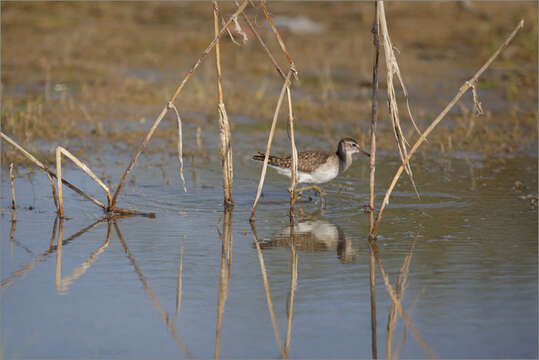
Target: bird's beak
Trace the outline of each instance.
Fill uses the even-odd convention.
[[[368,157],[370,157],[370,153],[365,151],[361,150],[362,153]]]

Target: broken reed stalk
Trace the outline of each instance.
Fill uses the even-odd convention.
[[[378,87],[378,74],[380,50],[379,35],[378,12],[378,0],[374,1],[374,18],[372,30],[373,36],[373,43],[375,50],[373,69],[372,86],[371,109],[370,143],[370,157],[369,162],[370,170],[369,203],[370,216],[369,219],[369,232],[371,233],[374,226],[374,201],[375,179],[376,147],[376,132],[377,110],[377,101],[376,99]]]
[[[271,126],[266,149],[264,161],[255,200],[253,204],[250,218],[250,222],[253,222],[256,211],[257,205],[261,194],[266,173],[268,164],[271,147],[272,142],[280,109],[282,104],[283,98],[286,90],[290,84],[290,80],[293,70],[289,69],[281,90],[274,114]]]
[[[290,84],[286,87],[288,103],[289,115],[289,133],[291,145],[292,162],[291,167],[291,185],[289,190],[290,192],[290,207],[289,214],[291,225],[294,221],[294,208],[296,197],[297,174],[298,170],[298,156],[297,149],[295,144],[294,127],[294,119],[292,105],[291,97]]]
[[[389,187],[386,192],[383,202],[377,216],[374,228],[371,232],[371,237],[376,237],[377,232],[384,209],[389,203],[390,196],[399,178],[413,155],[428,136],[451,109],[469,89],[474,87],[478,79],[483,73],[492,63],[505,47],[507,47],[519,31],[524,25],[524,20],[521,20],[510,34],[478,71],[474,74],[472,78],[464,83],[460,88],[458,92],[449,103],[422,134],[410,150],[407,156],[399,167]]]
[[[248,0],[245,0],[238,8],[225,24],[203,52],[177,88],[174,94],[163,109],[157,118],[141,144],[137,152],[128,165],[122,176],[113,196],[111,206],[114,206],[117,200],[119,194],[125,183],[127,176],[133,167],[136,161],[145,148],[159,124],[167,113],[169,103],[173,103],[178,96],[193,73],[199,66],[216,44],[218,39],[223,35],[230,24],[239,14],[243,12],[245,8],[248,4]]]
[[[108,207],[100,201],[89,195],[65,179],[61,179],[61,183],[81,196],[89,200],[101,208],[106,212],[129,215],[138,215],[150,217],[155,217],[155,213],[146,213],[135,210],[126,209],[118,207]],[[0,132],[0,137],[13,146],[28,159],[44,171],[45,171],[51,183],[53,199],[57,210],[59,214],[59,202],[57,199],[57,194],[52,177],[57,178],[57,174],[46,166],[40,161],[38,160],[31,154],[2,132]]]
[[[168,104],[169,109],[173,109],[176,115],[177,123],[178,134],[177,149],[179,165],[178,169],[180,178],[182,182],[184,192],[187,192],[186,185],[183,172],[183,144],[182,125],[182,121],[178,110],[172,102]]]
[[[389,34],[385,13],[383,0],[379,0],[378,23],[380,24],[385,56],[386,68],[387,94],[390,115],[392,122],[392,126],[402,163],[408,154],[407,146],[409,145],[403,133],[400,123],[398,107],[393,79],[396,74],[404,93],[407,99],[407,91],[402,79],[392,43]],[[419,199],[420,197],[417,190],[410,165],[408,163],[405,168],[416,194]],[[419,134],[421,134],[414,121],[411,111],[408,112],[411,120]],[[408,110],[410,110],[408,103]]]
[[[111,207],[111,197],[110,192],[108,188],[88,167],[67,150],[59,145],[56,150],[56,160],[58,187],[60,217],[64,216],[63,204],[62,187],[62,171],[61,158],[62,154],[72,161],[76,165],[82,170],[100,186],[106,191],[108,205],[106,209],[108,211]]]
[[[14,182],[13,167],[13,163],[11,163],[9,167],[10,189],[11,187],[11,198],[12,202],[11,209],[14,210],[15,210],[16,206],[15,193]],[[15,220],[17,219],[12,219]]]
[[[49,177],[57,177],[56,173],[50,169],[19,145],[12,139],[2,132],[0,132],[0,137],[13,146],[20,152],[28,159],[41,169],[46,172]],[[91,201],[102,208],[106,210],[106,206],[98,200],[82,191],[77,187],[66,180],[62,178],[62,183],[75,192],[85,198]],[[53,191],[53,197],[55,200],[56,205],[56,193],[57,192]],[[54,190],[54,183],[51,184]]]
[[[217,39],[215,46],[217,78],[218,100],[218,110],[220,134],[223,177],[224,202],[225,206],[233,206],[234,202],[232,193],[233,173],[232,156],[230,127],[226,109],[224,104],[222,84],[222,76],[220,52],[220,41],[218,37],[219,31],[218,19],[219,11],[217,0],[213,0],[214,32]]]

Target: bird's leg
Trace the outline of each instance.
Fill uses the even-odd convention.
[[[297,196],[297,200],[301,199],[301,197],[304,191],[308,190],[312,190],[318,193],[320,199],[320,203],[322,203],[322,199],[324,199],[324,209],[326,206],[326,192],[320,187],[316,185],[312,185],[297,189],[296,188]]]

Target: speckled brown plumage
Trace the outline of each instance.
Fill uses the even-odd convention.
[[[330,156],[334,155],[336,154],[331,152],[315,151],[307,151],[303,152],[298,152],[298,170],[306,173],[310,173],[323,163],[325,163]],[[268,161],[270,165],[276,166],[287,169],[291,167],[292,159],[290,154],[279,157],[280,156],[276,156],[270,155]],[[253,160],[264,161],[265,153],[260,152],[252,157]]]

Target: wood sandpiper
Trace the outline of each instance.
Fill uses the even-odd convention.
[[[368,152],[362,151],[359,144],[354,138],[344,138],[339,141],[336,152],[314,151],[298,152],[298,166],[297,183],[322,184],[330,181],[348,169],[352,163],[352,154],[361,152],[367,156],[371,156]],[[269,156],[268,165],[276,170],[280,174],[291,178],[291,170],[292,158],[290,154],[279,157],[271,155]],[[316,191],[321,195],[325,195],[325,193],[318,185],[312,185],[297,190],[300,198],[303,192],[309,189]],[[252,157],[253,160],[264,161],[265,153],[260,152]]]

